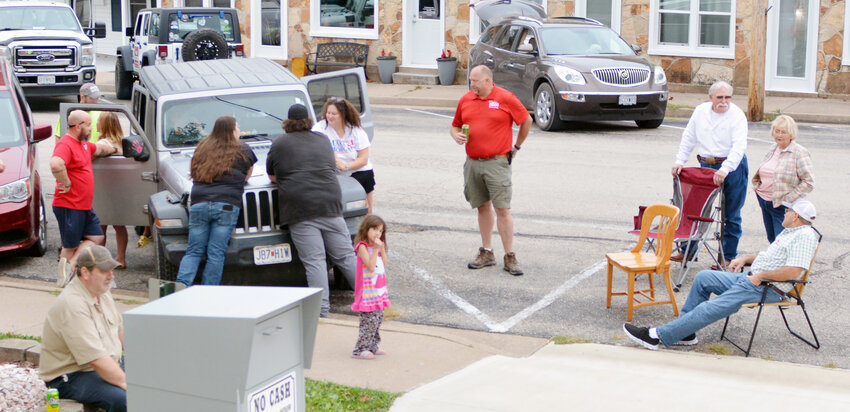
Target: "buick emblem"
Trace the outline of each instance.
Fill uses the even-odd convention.
[[[618,72],[619,76],[622,80],[627,80],[629,77],[628,71],[623,69]]]
[[[55,56],[51,54],[41,54],[37,56],[37,60],[41,62],[51,62],[55,60]]]

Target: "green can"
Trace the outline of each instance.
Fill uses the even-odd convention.
[[[468,141],[469,138],[469,124],[463,124],[462,127],[462,132],[466,137]]]
[[[57,389],[53,388],[48,388],[46,396],[46,408],[47,412],[60,412],[60,404],[59,393]]]

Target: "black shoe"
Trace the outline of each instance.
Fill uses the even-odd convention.
[[[691,346],[696,345],[698,344],[698,340],[695,334],[695,333],[692,334],[687,336],[674,344],[674,346]]]
[[[649,334],[649,329],[645,327],[638,327],[628,323],[623,324],[623,330],[631,340],[650,350],[658,350],[660,340],[651,338]]]

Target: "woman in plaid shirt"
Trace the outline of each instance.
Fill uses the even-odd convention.
[[[771,134],[776,143],[770,148],[752,179],[762,213],[768,240],[772,243],[783,229],[782,223],[786,207],[782,203],[790,204],[803,197],[813,190],[814,180],[812,162],[809,152],[802,146],[796,143],[798,128],[795,121],[790,116],[780,115],[771,124]]]

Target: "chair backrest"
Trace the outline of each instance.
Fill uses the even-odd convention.
[[[640,237],[635,248],[631,251],[634,253],[638,252],[643,248],[651,230],[656,233],[658,242],[655,249],[656,256],[661,257],[660,262],[667,262],[671,254],[674,236],[680,219],[680,209],[676,206],[661,204],[655,204],[646,208],[643,214]],[[653,227],[653,223],[657,217],[660,221]]]
[[[818,245],[812,257],[812,259],[807,270],[805,270],[799,279],[802,282],[797,284],[795,289],[790,289],[792,290],[786,294],[796,298],[801,298],[807,284],[808,279],[811,273],[814,263],[816,257],[820,246],[821,245],[822,235],[816,228],[812,227],[815,232],[817,236],[818,241]]]
[[[713,178],[716,170],[708,168],[683,168],[678,177],[674,177],[674,187],[673,204],[681,209],[682,218],[677,231],[678,235],[686,237],[690,234],[694,221],[687,219],[688,216],[711,217],[713,206],[716,199],[720,192],[720,187],[714,183]],[[698,238],[710,227],[710,222],[697,222],[698,226],[696,233]]]

